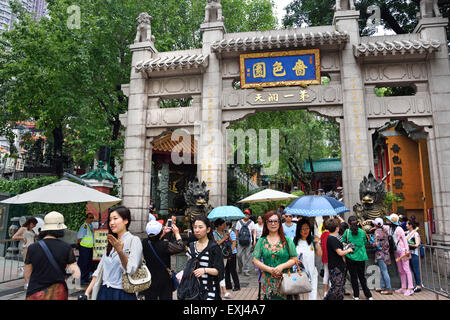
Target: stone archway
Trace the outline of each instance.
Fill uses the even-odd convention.
[[[207,20],[201,26],[203,48],[169,52],[157,52],[152,39],[130,45],[133,56],[130,83],[122,87],[129,100],[129,108],[123,122],[126,127],[123,185],[124,204],[132,209],[136,232],[141,232],[146,221],[146,209],[150,192],[151,169],[148,164],[151,159],[151,146],[153,139],[168,129],[183,128],[190,131],[199,141],[198,164],[198,178],[206,182],[210,191],[210,201],[213,206],[226,205],[226,148],[222,138],[229,123],[261,110],[305,109],[336,119],[340,126],[342,157],[342,171],[346,205],[351,208],[359,199],[358,189],[361,180],[373,167],[371,131],[391,119],[406,118],[433,128],[429,140],[432,165],[433,196],[436,201],[435,209],[442,225],[440,242],[450,243],[450,223],[444,213],[450,205],[450,165],[446,164],[450,155],[445,146],[450,145],[450,114],[446,110],[450,95],[450,76],[445,28],[448,20],[440,17],[422,18],[413,34],[378,37],[360,37],[358,24],[359,12],[354,10],[335,11],[333,25],[298,29],[262,31],[239,33],[227,33],[222,19]],[[329,85],[259,87],[239,90],[233,89],[233,84],[240,76],[239,56],[244,53],[300,50],[301,49],[320,49],[320,71],[331,79]],[[414,97],[376,97],[372,89],[377,86],[406,85],[415,85],[417,91]],[[163,98],[181,98],[192,97],[192,105],[182,108],[160,109],[158,101]]]

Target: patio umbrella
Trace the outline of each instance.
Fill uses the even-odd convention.
[[[236,220],[245,218],[245,216],[242,211],[238,207],[232,206],[222,206],[214,208],[207,217],[210,220],[215,220],[219,218],[221,218],[225,220]]]
[[[10,204],[22,204],[38,202],[43,203],[63,204],[72,203],[87,202],[97,209],[101,212],[120,202],[121,199],[82,185],[65,180],[62,180],[43,187],[35,189],[31,191],[23,193],[7,199],[0,202]]]
[[[343,203],[331,197],[326,196],[312,195],[307,195],[299,198],[295,200],[286,207],[284,211],[286,213],[310,217],[317,216],[323,216],[338,215],[344,212],[350,211]]]
[[[240,203],[248,203],[263,202],[278,201],[283,200],[294,199],[298,197],[294,195],[287,193],[271,189],[265,189],[263,190],[243,199],[237,202]]]

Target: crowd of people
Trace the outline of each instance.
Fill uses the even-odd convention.
[[[280,292],[280,282],[284,274],[298,266],[308,275],[312,290],[307,294],[310,300],[319,300],[319,275],[323,280],[324,300],[341,300],[350,293],[345,292],[345,285],[348,272],[354,300],[360,299],[360,286],[366,299],[373,300],[365,275],[366,263],[368,259],[367,248],[375,249],[375,261],[380,269],[380,287],[375,290],[384,295],[399,293],[409,296],[421,290],[419,259],[421,241],[416,220],[410,219],[402,223],[401,217],[395,214],[373,220],[373,229],[368,235],[360,226],[356,216],[350,216],[346,223],[341,216],[325,217],[318,228],[313,218],[297,217],[284,213],[284,206],[255,217],[250,209],[244,210],[245,218],[233,222],[220,219],[212,221],[198,215],[192,222],[192,228],[188,243],[183,241],[175,217],[160,220],[152,210],[146,228],[147,238],[141,239],[128,230],[132,221],[130,210],[122,205],[109,210],[107,221],[108,235],[106,249],[94,272],[92,272],[93,216],[90,212],[78,233],[79,257],[77,261],[72,247],[61,240],[65,231],[64,217],[55,211],[47,214],[37,242],[32,230],[36,224],[36,220],[29,219],[13,238],[24,242],[25,280],[27,284],[26,299],[67,299],[68,291],[65,279],[67,271],[88,286],[83,295],[84,299],[109,300],[171,300],[175,291],[184,292],[177,297],[181,299],[193,288],[184,288],[184,280],[192,276],[198,279],[198,299],[214,300],[231,297],[230,291],[240,291],[242,277],[249,277],[256,267],[260,275],[260,298],[268,300],[287,299],[297,299],[296,295],[285,295]],[[151,285],[138,294],[126,292],[123,286],[123,273],[133,275],[145,263],[151,275]],[[176,274],[171,269],[171,256],[184,252],[191,261],[182,272]],[[402,287],[394,291],[392,287],[388,267],[391,263],[395,259]],[[317,267],[316,259],[322,262],[320,272]]]

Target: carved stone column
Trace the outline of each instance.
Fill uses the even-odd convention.
[[[212,22],[206,22],[201,25],[201,30],[203,33],[203,40],[202,55],[209,55],[209,64],[203,76],[203,82],[201,106],[200,141],[199,139],[197,163],[199,175],[199,180],[207,182],[207,188],[210,192],[209,203],[214,207],[224,205],[222,194],[223,190],[223,170],[226,169],[226,162],[224,150],[225,139],[222,135],[223,131],[222,124],[222,99],[221,94],[222,90],[221,67],[221,62],[215,54],[211,53],[211,42],[223,39],[225,29],[223,21],[214,21]]]
[[[437,40],[441,43],[440,50],[430,55],[427,64],[430,94],[432,106],[433,131],[429,133],[429,137],[428,141],[432,179],[433,200],[436,229],[436,234],[431,235],[433,240],[439,244],[450,245],[450,216],[448,213],[450,210],[450,113],[448,105],[448,101],[450,101],[450,71],[447,46],[446,27],[449,21],[447,18],[435,17],[433,18],[424,18],[420,20],[414,32],[420,33],[421,38],[428,40]]]
[[[152,41],[134,43],[130,47],[132,55],[132,62],[129,89],[129,96],[128,109],[125,126],[125,143],[123,173],[123,204],[130,209],[132,218],[129,231],[138,235],[144,232],[148,217],[148,206],[150,197],[152,144],[146,138],[146,119],[148,99],[147,88],[147,79],[142,73],[134,71],[137,62],[150,59],[156,51]]]
[[[372,166],[370,162],[372,150],[371,139],[369,139],[368,126],[364,101],[364,90],[363,79],[361,69],[353,54],[352,45],[359,45],[359,29],[358,25],[359,11],[351,10],[335,11],[334,22],[337,30],[341,32],[347,31],[350,37],[349,42],[341,52],[341,80],[343,92],[343,112],[344,116],[341,123],[341,129],[342,167],[344,186],[344,194],[346,206],[351,209],[359,200],[359,185],[364,176],[368,174]],[[344,124],[345,130],[342,128]]]

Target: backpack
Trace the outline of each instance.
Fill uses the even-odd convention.
[[[240,222],[242,226],[239,231],[238,236],[239,241],[239,245],[244,246],[249,246],[251,242],[251,234],[248,225],[253,221],[249,220],[248,222],[244,224],[242,221],[238,221]]]
[[[200,262],[200,258],[214,245],[209,241],[208,245],[202,252],[195,256],[195,242],[191,242],[189,245],[190,249],[191,259],[189,259],[183,271],[183,275],[180,283],[177,289],[177,300],[206,300],[208,295],[208,291],[203,286],[200,279],[196,277],[192,272],[198,268]]]

